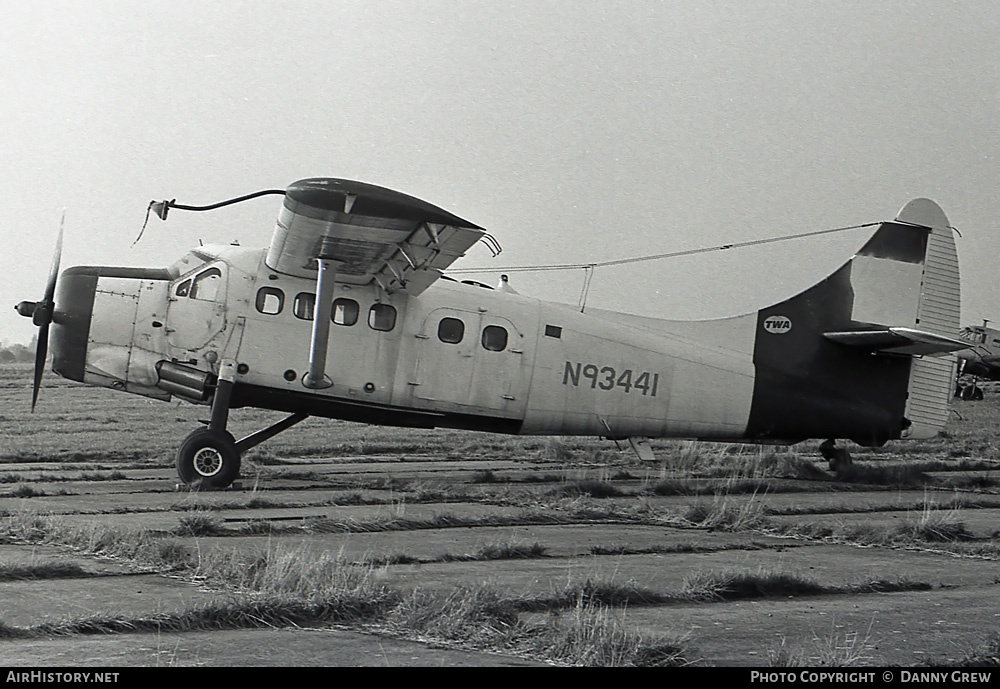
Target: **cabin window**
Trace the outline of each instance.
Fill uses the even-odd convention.
[[[447,317],[440,321],[438,329],[438,337],[443,342],[453,344],[457,344],[461,342],[464,336],[465,327],[464,322],[459,319]]]
[[[190,291],[190,298],[209,301],[214,301],[218,295],[219,289],[222,282],[222,274],[220,268],[214,267],[202,272],[195,277]]]
[[[561,339],[562,327],[546,324],[544,332],[545,336],[554,338]]]
[[[348,326],[353,326],[357,322],[359,314],[359,306],[357,302],[351,299],[343,298],[334,299],[331,316],[334,323],[339,325]]]
[[[175,291],[175,295],[179,297],[185,297],[189,295],[192,280],[188,279],[177,286]]]
[[[484,328],[482,336],[482,345],[486,350],[493,351],[502,351],[506,348],[508,341],[508,333],[506,329],[500,326],[491,325]]]
[[[303,292],[296,295],[293,304],[293,312],[296,317],[303,320],[313,320],[314,316],[315,300],[315,294],[311,293]]]
[[[392,305],[377,303],[371,307],[368,319],[368,324],[372,329],[380,331],[391,331],[394,327],[396,319],[396,310]]]
[[[258,312],[269,315],[277,315],[283,310],[284,294],[280,289],[269,287],[263,287],[257,292],[256,303],[256,307]]]

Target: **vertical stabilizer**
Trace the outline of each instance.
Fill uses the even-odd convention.
[[[959,277],[954,238],[943,211],[931,200],[918,199],[907,204],[893,221],[881,223],[853,258],[817,284],[792,298],[758,311],[753,357],[756,378],[746,435],[758,439],[846,438],[863,445],[878,445],[899,437],[926,438],[935,436],[947,422],[955,358],[950,352],[964,345],[955,339],[959,331]]]
[[[948,337],[957,337],[960,330],[960,286],[957,253],[952,230],[945,215],[939,206],[931,200],[922,198],[911,201],[899,212],[896,221],[930,228],[915,327]],[[956,360],[954,354],[936,357],[926,356],[914,359],[911,369],[906,410],[906,417],[913,423],[906,437],[919,438],[934,437],[944,426],[948,418],[948,403],[951,397]]]

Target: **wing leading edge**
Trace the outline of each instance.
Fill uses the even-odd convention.
[[[411,295],[418,295],[440,277],[443,270],[460,257],[485,234],[485,230],[446,211],[414,197],[371,184],[334,178],[312,178],[299,181],[288,187],[265,262],[271,270],[300,277],[317,278],[317,258],[331,259],[336,263],[337,281],[358,285],[374,282],[388,292],[403,291]]]

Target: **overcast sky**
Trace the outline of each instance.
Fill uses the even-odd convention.
[[[271,196],[211,213],[173,213],[165,224],[154,218],[135,247],[147,204],[154,197],[199,206],[318,175],[356,179],[413,194],[488,229],[505,249],[497,260],[480,244],[461,263],[462,267],[600,261],[891,219],[911,197],[936,199],[959,232],[964,323],[1000,318],[998,206],[1000,146],[1000,4],[992,0],[838,0],[506,1],[410,0],[65,2],[0,0],[0,296],[0,340],[27,342],[35,330],[10,307],[20,299],[41,299],[61,213],[67,209],[63,264],[167,265],[200,241],[267,246],[281,199]],[[856,231],[750,249],[598,270],[588,304],[661,317],[709,318],[753,310],[807,288],[848,259],[864,237]],[[511,276],[517,290],[575,304],[583,284],[583,271]]]

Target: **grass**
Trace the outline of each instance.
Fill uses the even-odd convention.
[[[888,593],[932,589],[928,582],[917,581],[904,577],[885,579],[869,576],[856,583],[837,587],[821,585],[811,579],[789,571],[761,567],[755,571],[738,569],[719,572],[712,571],[698,572],[685,578],[682,588],[682,595],[690,600],[703,601],[720,601],[769,598],[868,593]]]
[[[766,545],[759,543],[731,543],[716,545],[689,542],[673,544],[654,545],[636,548],[625,545],[594,545],[589,548],[589,553],[595,555],[613,555],[617,556],[628,555],[663,554],[677,554],[708,553],[731,550],[760,550],[790,547],[786,544],[776,545]]]
[[[26,483],[19,483],[16,488],[8,493],[11,497],[26,498],[46,496],[44,491],[37,489]]]
[[[669,604],[680,600],[679,596],[652,591],[632,580],[622,583],[609,579],[588,577],[581,582],[571,582],[562,589],[547,596],[523,596],[515,598],[511,602],[518,610],[532,612],[547,612],[572,609],[581,605],[608,607],[637,607]]]
[[[512,540],[511,541],[486,543],[476,549],[473,555],[476,560],[501,560],[538,558],[545,557],[547,548],[536,541],[531,543]]]
[[[688,578],[679,592],[657,592],[635,582],[588,577],[548,596],[507,598],[488,586],[460,586],[444,597],[417,590],[404,594],[385,586],[374,575],[375,562],[349,563],[336,554],[277,543],[252,551],[213,549],[196,555],[173,540],[145,531],[68,525],[56,518],[22,513],[6,520],[6,534],[27,541],[70,544],[90,552],[113,554],[143,564],[175,563],[175,570],[228,592],[226,600],[176,613],[126,618],[114,615],[100,615],[6,632],[15,635],[99,634],[157,630],[170,631],[336,623],[375,625],[400,634],[440,640],[480,649],[519,653],[576,665],[678,665],[688,661],[682,637],[645,637],[628,628],[619,610],[681,602],[920,589],[929,585],[906,580],[884,581],[871,577],[851,587],[827,588],[787,572],[770,570],[710,572]],[[510,542],[486,543],[477,550],[479,557],[542,556],[546,550],[537,543]],[[187,515],[186,528],[212,531],[215,523],[211,515]],[[541,623],[523,620],[524,612],[551,612]]]
[[[849,466],[840,468],[836,473],[836,480],[851,483],[896,486],[922,486],[934,483],[922,465],[897,465],[881,466],[856,463]]]
[[[6,517],[0,524],[0,539],[18,543],[55,544],[67,546],[84,553],[126,560],[157,571],[176,571],[188,569],[191,563],[191,555],[185,547],[171,538],[164,538],[144,529],[110,527],[100,524],[73,524],[54,516],[44,516],[28,511]]]
[[[219,535],[227,531],[222,525],[220,520],[213,515],[201,513],[196,513],[192,514],[179,516],[179,526],[174,529],[173,533],[179,536],[212,536]]]
[[[933,665],[941,667],[1000,667],[1000,636],[995,636],[973,650],[967,653],[961,658],[956,661],[936,661]]]
[[[186,572],[205,584],[223,587],[228,596],[223,600],[177,612],[130,617],[103,614],[23,629],[0,626],[0,634],[9,637],[205,630],[346,623],[375,624],[398,633],[452,642],[486,650],[514,651],[574,664],[664,664],[682,656],[682,650],[675,644],[659,642],[653,644],[609,621],[608,615],[587,603],[579,602],[582,611],[566,625],[549,622],[536,626],[522,621],[517,606],[488,587],[459,587],[443,598],[417,590],[405,595],[380,584],[371,566],[351,564],[329,553],[277,545],[252,552],[213,550],[186,559]],[[131,551],[131,556],[147,563],[151,551],[141,545],[150,538],[150,533],[106,529],[96,539],[81,538],[79,527],[68,527],[49,518],[24,516],[7,524],[8,532],[46,542],[63,541],[86,543],[97,552],[107,552],[111,541],[130,540],[140,544]]]
[[[622,666],[655,667],[676,667],[688,664],[688,652],[685,646],[685,637],[660,635],[645,637],[627,626],[624,619],[604,606],[588,604],[581,599],[568,617],[555,619],[535,645],[543,657],[570,662],[577,665],[597,667]]]
[[[295,626],[357,622],[369,619],[372,614],[365,601],[360,605],[353,599],[333,599],[312,603],[293,597],[265,595],[252,598],[239,598],[207,604],[172,613],[156,613],[137,617],[103,614],[92,615],[82,618],[38,625],[23,631],[26,636],[35,637],[86,634],[109,634],[155,632],[183,632],[205,630],[288,627]]]
[[[118,469],[107,473],[95,471],[85,471],[77,476],[69,476],[61,474],[55,474],[43,472],[31,480],[41,482],[100,481],[127,480],[127,475]],[[0,484],[5,483],[18,483],[26,481],[25,475],[21,474],[6,473],[0,475]]]
[[[928,498],[917,520],[903,526],[900,530],[901,535],[911,535],[916,538],[932,542],[971,541],[973,537],[965,524],[960,518],[961,512],[957,506],[947,509],[941,509]]]
[[[957,554],[1000,555],[1000,544],[994,543],[992,537],[984,541],[975,537],[962,518],[963,500],[956,498],[944,504],[937,503],[931,493],[926,493],[919,509],[909,513],[907,519],[897,524],[862,523],[840,524],[832,522],[787,524],[772,528],[777,531],[802,537],[831,540],[869,545],[923,545],[932,544],[936,547],[945,546]]]
[[[683,519],[692,524],[705,528],[732,531],[749,531],[758,530],[770,524],[765,514],[765,503],[757,493],[752,493],[749,498],[738,498],[726,493],[718,493],[713,495],[712,503],[698,502],[690,506],[683,515]]]
[[[471,478],[471,482],[479,484],[496,483],[500,481],[499,477],[490,469],[482,470],[474,472]]]
[[[65,562],[54,562],[50,563],[26,565],[12,565],[0,564],[0,581],[35,580],[87,577],[89,574],[82,567],[75,563]]]
[[[751,599],[784,596],[818,595],[829,591],[812,580],[787,572],[761,569],[755,572],[739,570],[720,572],[699,572],[685,578],[682,588],[683,595],[691,600],[712,601]]]
[[[866,631],[837,629],[835,624],[833,631],[829,634],[821,636],[814,634],[809,643],[794,648],[787,646],[787,640],[783,638],[779,648],[770,650],[767,655],[768,665],[772,667],[822,667],[826,668],[863,667],[875,664],[877,647],[872,637],[873,622]]]
[[[558,662],[582,666],[673,666],[685,664],[685,649],[681,640],[663,636],[645,637],[628,628],[622,619],[603,606],[587,602],[581,597],[568,615],[547,617],[541,624],[532,624],[522,620],[516,605],[487,586],[462,586],[441,599],[416,591],[390,614],[387,624],[393,630],[443,640],[478,649],[494,649],[530,655]]]
[[[567,497],[588,496],[594,498],[602,498],[619,497],[627,493],[607,481],[588,479],[582,479],[562,483],[546,491],[545,495],[556,497]]]

